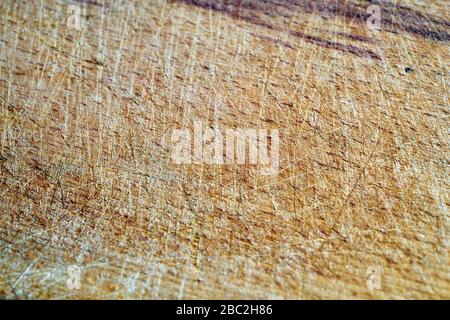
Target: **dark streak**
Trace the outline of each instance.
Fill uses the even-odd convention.
[[[75,2],[77,2],[81,4],[91,5],[96,6],[102,7],[104,6],[100,3],[94,0],[75,0]]]
[[[372,39],[371,39],[367,37],[357,35],[346,33],[341,32],[337,32],[334,34],[341,36],[343,36],[352,40],[356,41],[363,42],[367,43],[372,42]]]
[[[306,34],[294,31],[292,31],[289,33],[304,40],[310,43],[318,45],[325,48],[329,48],[337,50],[344,52],[348,52],[360,57],[370,58],[380,60],[382,59],[377,54],[372,51],[368,49],[364,49],[353,45],[348,45],[328,40],[313,36],[307,35]]]

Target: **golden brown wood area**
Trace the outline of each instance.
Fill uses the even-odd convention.
[[[266,0],[215,1],[201,0],[102,1],[5,0],[0,3],[0,297],[11,299],[73,298],[220,299],[347,299],[450,299],[448,196],[448,97],[450,21],[448,1]],[[176,164],[171,157],[173,129],[192,129],[195,121],[201,121],[204,127],[272,129],[280,132],[279,171],[272,175],[260,175],[259,164]],[[381,9],[377,28],[376,11],[368,11],[369,5]],[[79,268],[79,286],[70,267]]]

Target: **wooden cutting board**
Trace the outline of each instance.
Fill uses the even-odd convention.
[[[159,0],[145,1],[7,1],[1,1],[0,38],[0,297],[11,299],[63,298],[230,299],[374,299],[450,299],[448,199],[449,57],[450,24],[449,1],[311,1],[301,0],[255,1]],[[279,168],[272,175],[262,175],[259,164],[176,163],[172,157],[175,129],[192,133],[196,122],[203,128],[273,130],[279,133]]]

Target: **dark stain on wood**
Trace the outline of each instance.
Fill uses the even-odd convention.
[[[203,0],[177,0],[180,2],[228,15],[235,19],[280,32],[285,32],[297,38],[319,46],[353,54],[357,56],[381,60],[380,56],[371,50],[354,45],[350,45],[306,34],[298,31],[287,29],[271,18],[278,17],[277,21],[282,21],[285,25],[297,13],[304,13],[317,15],[326,20],[338,17],[364,25],[370,16],[367,12],[367,6],[374,4],[379,5],[381,9],[381,24],[384,31],[394,33],[405,32],[433,41],[449,41],[450,35],[446,30],[450,27],[449,22],[430,17],[416,10],[385,0],[372,0],[364,4],[341,0],[320,0],[316,1],[302,0],[219,0],[215,1]],[[361,43],[369,43],[370,38],[358,35],[339,33],[339,35]],[[263,35],[258,38],[265,38],[269,41],[280,44]]]

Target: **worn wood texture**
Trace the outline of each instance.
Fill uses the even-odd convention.
[[[160,0],[144,1],[16,1],[1,1],[0,72],[0,297],[7,298],[269,298],[280,299],[405,298],[450,299],[450,278],[448,258],[448,81],[450,26],[449,1],[308,1],[302,0],[254,1]],[[280,169],[277,175],[263,177],[253,165],[177,165],[170,159],[172,129],[191,128],[195,119],[222,127],[279,129],[280,135]],[[368,29],[366,8],[372,3],[381,7],[381,30]],[[367,277],[371,267],[381,271],[381,289],[368,290]],[[80,288],[71,289],[67,282],[71,264],[81,268]],[[80,31],[73,19],[69,4],[81,8]]]

